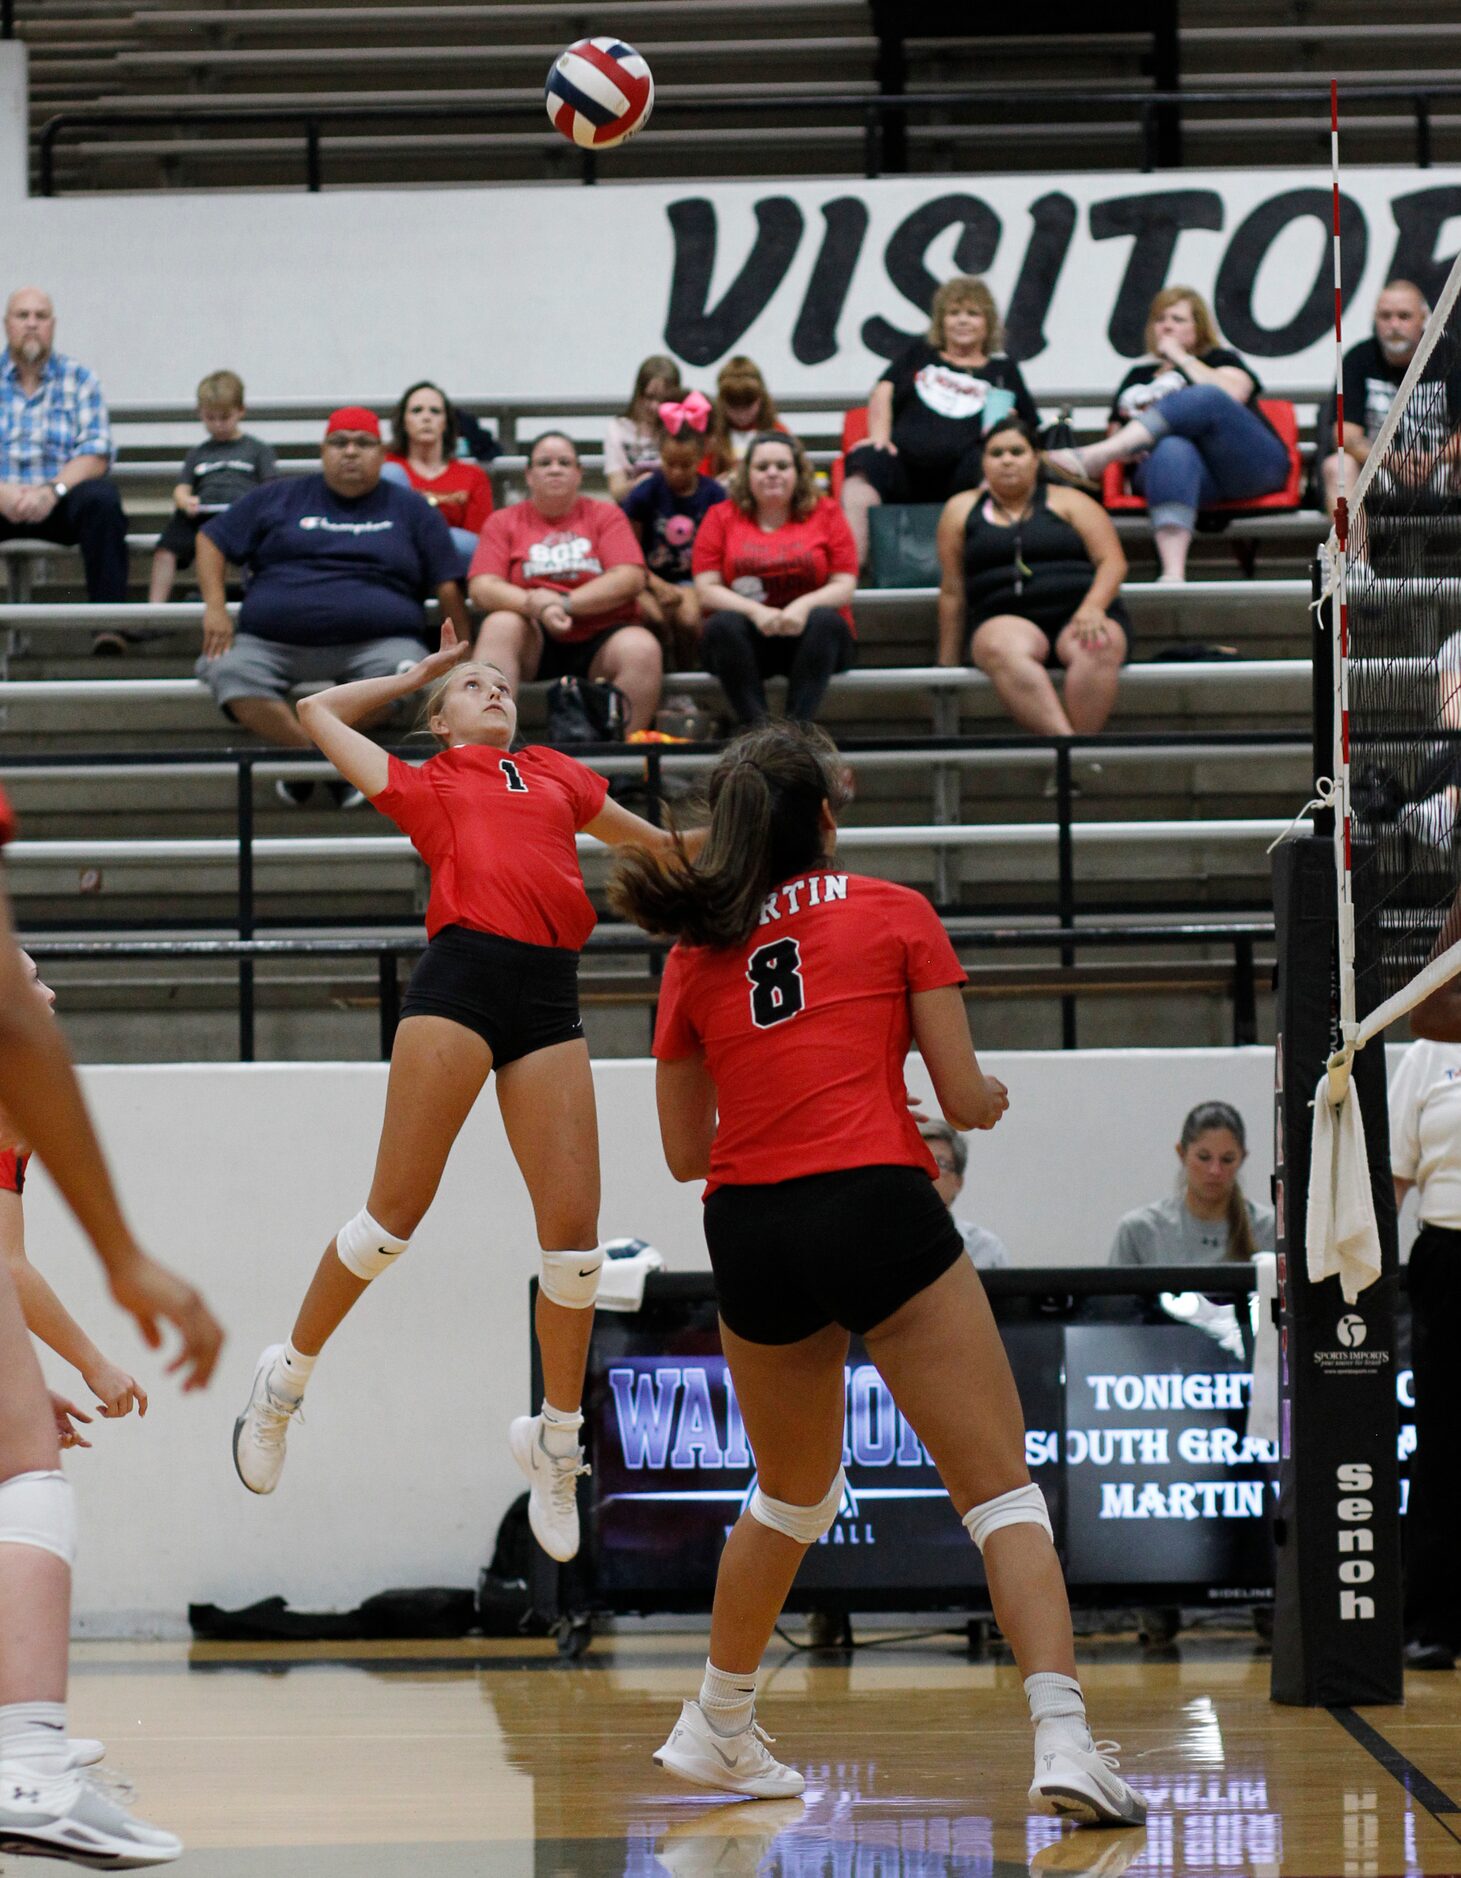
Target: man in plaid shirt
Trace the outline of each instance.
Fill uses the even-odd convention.
[[[109,417],[99,382],[91,369],[53,350],[55,318],[50,297],[36,287],[13,291],[5,306],[6,351],[0,363],[0,542],[20,536],[79,546],[90,602],[125,602],[128,572],[125,519],[118,490],[108,475],[112,454]]]

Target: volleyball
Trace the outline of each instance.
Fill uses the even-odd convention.
[[[545,107],[551,122],[564,137],[586,149],[601,150],[616,147],[633,135],[649,120],[654,100],[653,78],[647,63],[629,44],[612,37],[593,37],[575,41],[553,62],[544,87]]]

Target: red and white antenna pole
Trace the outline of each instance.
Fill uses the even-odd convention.
[[[1344,1046],[1351,1045],[1355,1033],[1353,860],[1350,789],[1348,554],[1350,520],[1344,482],[1347,473],[1343,451],[1344,419],[1342,323],[1343,304],[1338,102],[1337,80],[1330,80],[1335,351],[1335,443],[1341,480],[1335,507],[1334,524],[1338,552],[1335,603],[1339,623],[1334,648],[1335,726],[1333,768],[1339,926],[1341,1033]]]

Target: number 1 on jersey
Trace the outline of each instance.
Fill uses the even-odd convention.
[[[528,786],[523,780],[515,763],[507,757],[501,757],[498,764],[506,779],[509,793],[528,793]]]
[[[767,1028],[794,1017],[804,1008],[804,993],[798,941],[788,937],[757,947],[747,961],[746,975],[751,987],[750,1000],[753,1023],[759,1028]]]

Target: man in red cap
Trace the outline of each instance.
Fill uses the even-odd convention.
[[[433,593],[463,639],[469,632],[462,590],[455,574],[461,559],[442,516],[415,491],[381,479],[383,451],[378,417],[363,406],[345,406],[333,412],[327,421],[319,473],[271,481],[246,494],[203,527],[197,542],[197,579],[204,603],[203,652],[196,669],[226,715],[274,745],[314,749],[297,720],[289,695],[297,686],[387,675],[422,656],[423,604]],[[251,576],[236,624],[228,616],[224,573],[231,562]],[[279,783],[282,799],[302,804],[314,790],[308,782]]]

